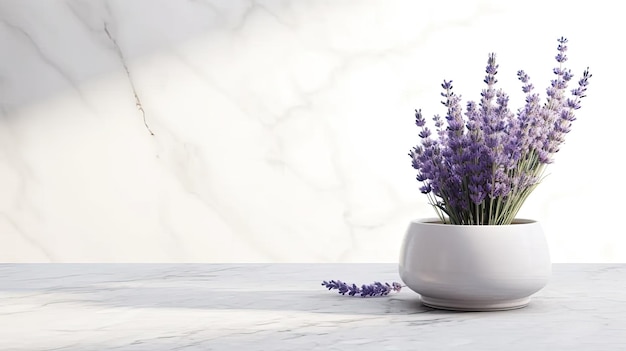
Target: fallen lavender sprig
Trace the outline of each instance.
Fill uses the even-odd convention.
[[[390,284],[388,283],[375,282],[368,285],[363,284],[360,287],[355,284],[348,284],[339,280],[332,280],[328,281],[324,281],[320,284],[329,289],[327,290],[337,289],[339,294],[343,295],[347,294],[351,296],[359,295],[362,297],[368,297],[385,296],[392,292],[399,292],[403,286],[400,283],[394,282]]]

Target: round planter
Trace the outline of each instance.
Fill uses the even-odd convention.
[[[542,228],[536,220],[519,219],[510,225],[460,225],[442,224],[437,218],[412,221],[405,235],[401,250],[399,269],[400,277],[407,287],[421,295],[422,303],[430,307],[443,309],[469,311],[489,311],[521,308],[528,304],[531,296],[546,285],[551,274],[551,264],[548,246]]]

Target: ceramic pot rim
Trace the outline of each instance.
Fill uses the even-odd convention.
[[[446,226],[469,227],[504,227],[512,225],[525,225],[538,223],[538,221],[536,220],[524,218],[517,218],[509,225],[465,225],[447,224],[443,224],[439,218],[431,217],[433,218],[426,218],[416,219],[412,220],[412,223],[417,224],[423,225],[442,226]]]

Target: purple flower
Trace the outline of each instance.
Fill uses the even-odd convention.
[[[364,284],[359,287],[355,284],[348,284],[339,280],[331,280],[329,281],[324,281],[320,284],[328,289],[328,290],[337,289],[339,294],[353,296],[359,295],[362,297],[368,297],[385,296],[392,292],[399,292],[403,286],[400,283],[394,282],[390,284],[388,283],[375,282],[371,284],[367,285]]]
[[[445,119],[437,115],[433,118],[436,134],[430,131],[420,110],[416,110],[416,124],[420,129],[419,136],[422,143],[411,150],[412,165],[417,171],[416,179],[421,182],[420,191],[428,196],[429,201],[444,223],[465,224],[510,224],[524,201],[541,180],[545,166],[553,161],[554,154],[559,151],[572,124],[576,120],[575,113],[581,106],[581,99],[585,96],[590,75],[588,67],[578,81],[578,86],[568,92],[568,85],[574,76],[570,69],[562,66],[567,60],[566,52],[568,40],[562,36],[558,41],[556,61],[559,65],[551,70],[554,76],[546,90],[547,101],[542,105],[528,74],[522,70],[517,71],[517,76],[522,84],[522,91],[526,94],[524,106],[514,112],[509,109],[509,97],[504,91],[495,88],[499,66],[494,53],[488,55],[484,81],[487,86],[481,92],[479,102],[467,101],[465,112],[461,109],[461,97],[454,93],[451,80],[444,80],[441,86],[444,99],[441,103],[447,108]]]

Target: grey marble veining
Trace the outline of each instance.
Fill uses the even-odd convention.
[[[626,80],[618,34],[626,31],[619,2],[550,0],[356,1],[212,0],[0,0],[0,262],[215,262],[396,262],[403,234],[411,220],[436,215],[419,189],[407,152],[419,141],[413,110],[422,107],[425,118],[445,113],[439,97],[442,79],[454,79],[455,92],[467,100],[479,99],[488,52],[498,53],[500,87],[510,94],[512,111],[523,105],[524,97],[515,72],[524,68],[541,94],[551,82],[558,36],[569,37],[568,64],[577,80],[587,65],[594,76],[578,116],[547,177],[525,204],[520,215],[543,222],[555,262],[626,262],[625,236],[602,218],[620,218],[626,188],[613,185],[600,202],[594,184],[622,184],[620,144],[626,124],[613,103],[623,100],[620,84]],[[602,20],[591,26],[586,19],[590,13]]]
[[[359,283],[398,280],[396,265],[390,264],[3,264],[0,268],[0,350],[14,351],[163,350],[515,350],[624,350],[626,344],[626,265],[610,264],[555,264],[553,278],[547,287],[536,295],[529,306],[519,310],[483,313],[467,313],[433,310],[420,305],[418,294],[406,289],[389,297],[373,298],[346,297],[324,289],[320,284],[321,280],[338,279]]]

